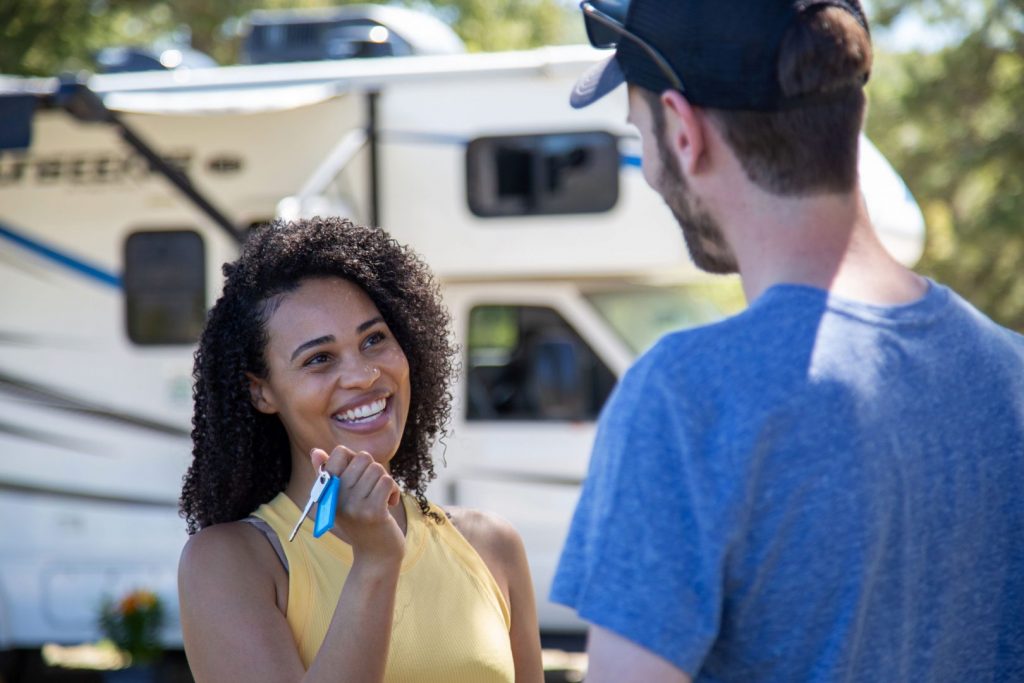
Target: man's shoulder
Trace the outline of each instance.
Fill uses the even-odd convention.
[[[756,346],[758,339],[771,332],[764,313],[755,306],[713,323],[666,333],[649,349],[639,357],[631,370],[632,374],[647,375],[656,370],[655,376],[673,380],[690,377],[697,379],[708,376],[720,376],[723,371],[733,371],[752,360],[751,350]]]

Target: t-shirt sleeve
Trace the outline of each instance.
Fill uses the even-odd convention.
[[[728,544],[737,519],[727,455],[706,423],[711,415],[700,387],[689,387],[684,374],[671,370],[680,363],[665,355],[658,345],[625,375],[602,414],[589,468],[552,587],[551,600],[574,608],[582,618],[638,644],[695,676],[718,634],[723,601],[724,566]]]

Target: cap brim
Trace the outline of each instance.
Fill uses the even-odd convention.
[[[625,78],[614,55],[604,61],[594,65],[585,72],[576,83],[570,97],[570,103],[573,108],[582,108],[591,104],[604,96],[624,83]]]

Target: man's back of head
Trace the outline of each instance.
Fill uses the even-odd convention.
[[[824,192],[850,192],[856,183],[858,139],[867,102],[862,87],[870,73],[872,54],[868,32],[850,13],[836,7],[820,6],[818,10],[798,15],[784,37],[779,49],[778,78],[782,93],[797,104],[766,112],[720,109],[712,109],[711,114],[752,181],[768,191],[783,195],[803,195]],[[800,105],[801,96],[812,100]]]
[[[767,2],[761,0],[721,3],[666,0],[597,0],[582,4],[593,44],[617,49],[614,56],[580,79],[571,101],[575,107],[586,106],[625,81],[640,90],[654,112],[661,92],[677,89],[689,103],[708,112],[753,182],[763,189],[781,195],[799,196],[827,192],[850,192],[856,183],[858,138],[865,110],[864,86],[870,74],[872,55],[868,25],[857,0],[806,0],[799,2]]]
[[[626,82],[630,87],[630,115],[644,142],[644,177],[665,199],[680,226],[694,264],[713,273],[740,272],[750,302],[775,283],[799,283],[833,291],[863,301],[884,305],[909,302],[923,295],[924,283],[890,256],[875,233],[861,195],[858,179],[858,148],[866,105],[864,88],[872,66],[869,25],[857,0],[734,0],[726,4],[707,0],[584,0],[581,6],[592,45],[615,49],[614,56],[589,70],[577,83],[570,100],[574,107],[586,106]]]

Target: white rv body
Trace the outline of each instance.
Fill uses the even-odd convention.
[[[527,52],[233,67],[178,72],[96,76],[88,85],[154,148],[186,169],[194,184],[239,227],[285,214],[346,213],[361,223],[371,221],[367,93],[375,92],[379,223],[421,253],[440,279],[462,349],[471,349],[468,330],[475,306],[491,306],[502,314],[527,306],[554,311],[613,376],[620,376],[637,354],[594,302],[595,293],[668,291],[693,283],[718,286],[690,265],[675,220],[640,174],[636,133],[625,124],[625,95],[577,112],[566,103],[573,81],[602,54],[587,48],[548,48]],[[237,243],[129,149],[108,125],[80,123],[59,109],[36,113],[32,146],[24,153],[0,152],[0,647],[34,647],[45,642],[80,642],[96,638],[95,617],[100,600],[140,586],[157,590],[171,609],[167,643],[179,644],[175,566],[187,533],[176,509],[182,477],[190,461],[192,344],[137,344],[126,333],[125,246],[130,234],[158,231],[190,231],[202,238],[206,306],[219,296],[221,264],[237,256]],[[441,476],[429,491],[433,499],[492,510],[511,521],[524,536],[534,578],[543,633],[581,632],[582,623],[546,599],[555,564],[587,465],[594,419],[470,419],[465,372],[454,389],[451,435],[435,450]],[[618,139],[618,200],[605,212],[480,217],[468,206],[467,145],[480,137],[602,131]],[[885,243],[905,264],[916,261],[923,246],[923,219],[901,180],[865,140],[862,170],[870,210]],[[478,362],[463,355],[464,369]]]

